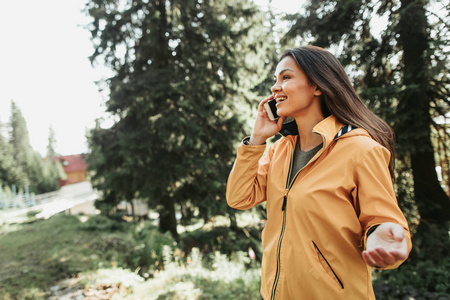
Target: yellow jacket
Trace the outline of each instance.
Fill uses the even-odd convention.
[[[261,293],[264,299],[288,300],[343,299],[347,300],[362,299],[375,299],[372,286],[371,269],[362,258],[367,231],[373,226],[386,222],[394,222],[405,228],[408,246],[411,250],[411,240],[407,222],[398,206],[388,168],[390,152],[371,138],[364,129],[358,128],[336,137],[343,126],[332,115],[315,126],[313,131],[323,137],[323,147],[297,175],[290,187],[286,186],[298,133],[295,122],[290,125],[294,132],[282,128],[283,137],[271,146],[264,158],[265,145],[253,146],[242,144],[238,147],[237,157],[227,183],[227,203],[234,208],[244,210],[266,201],[267,222],[262,234],[263,251],[261,285]],[[397,268],[401,262],[389,268]]]

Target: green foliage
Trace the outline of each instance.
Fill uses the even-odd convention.
[[[111,232],[122,229],[126,226],[124,222],[119,223],[103,215],[98,215],[91,217],[84,223],[79,226],[84,230],[93,231]]]
[[[20,294],[33,289],[42,293],[60,280],[76,276],[79,272],[96,269],[100,267],[123,266],[128,266],[127,260],[132,256],[134,247],[130,233],[124,232],[109,232],[89,231],[81,229],[81,223],[75,216],[57,215],[47,220],[34,222],[24,225],[16,231],[0,234],[0,266],[0,300],[10,294],[14,300]],[[17,299],[25,299],[21,297]]]
[[[249,263],[249,259],[245,252],[236,252],[234,256],[230,259],[226,256],[215,252],[212,263],[213,276],[204,276],[209,273],[203,274],[200,276],[194,277],[193,280],[197,288],[201,290],[201,294],[200,298],[207,299],[243,299],[258,299],[260,296],[260,275],[258,269],[253,269],[247,270],[245,266]]]
[[[0,123],[0,186],[5,186],[9,187],[13,184],[17,184],[19,181],[19,175],[16,166],[13,153],[13,149],[9,143],[3,135],[2,128],[3,130],[3,124]]]
[[[419,223],[419,218],[420,216],[417,210],[417,206],[414,199],[413,176],[411,170],[410,162],[407,157],[401,156],[396,158],[396,168],[395,173],[396,181],[394,186],[397,197],[398,203],[407,220],[410,227],[411,234],[413,234],[417,231],[417,227]]]
[[[25,121],[20,110],[13,101],[11,103],[10,132],[10,143],[12,148],[14,159],[16,165],[18,176],[16,186],[21,186],[30,185],[30,181],[31,177],[33,156],[33,151],[29,143],[29,137],[28,132]],[[32,191],[36,191],[37,186],[33,183],[30,187]]]
[[[185,299],[186,295],[197,295],[195,299],[247,299],[256,297],[259,293],[259,266],[242,251],[248,248],[237,249],[230,255],[221,254],[217,251],[201,254],[197,247],[190,250],[189,255],[181,251],[169,233],[163,234],[147,221],[136,224],[132,223],[110,224],[115,222],[103,216],[92,217],[89,222],[81,223],[77,217],[61,214],[46,220],[23,225],[13,231],[9,228],[0,228],[0,266],[0,299],[52,299],[53,294],[58,288],[71,290],[75,286],[88,292],[92,287],[104,290],[105,286],[120,292],[120,299],[144,299],[164,299],[170,295],[175,299]],[[244,245],[245,237],[240,237],[233,242]],[[64,283],[71,278],[76,278],[75,283]]]
[[[152,293],[151,299],[230,299],[260,299],[260,273],[259,268],[248,269],[246,266],[249,260],[245,253],[241,252],[236,253],[231,258],[217,252],[213,254],[211,259],[205,260],[198,249],[194,248],[188,258],[186,263],[180,264],[176,258],[170,251],[166,252],[167,259],[165,270],[157,274],[153,280],[149,280],[145,283],[134,287],[134,291],[130,298],[147,298],[150,290]]]
[[[120,6],[118,1],[103,1],[88,1],[86,12],[94,19],[89,28],[92,34],[95,50],[91,61],[102,59],[116,74],[108,80],[110,96],[106,104],[107,111],[114,117],[115,123],[109,128],[102,128],[100,122],[89,134],[90,153],[87,160],[92,172],[92,179],[95,187],[103,192],[104,210],[107,203],[112,207],[122,200],[129,201],[137,197],[144,199],[160,214],[161,232],[169,231],[176,237],[175,205],[187,201],[197,208],[203,218],[207,220],[210,215],[227,213],[225,198],[225,183],[234,158],[234,145],[241,138],[243,125],[240,115],[247,102],[255,99],[252,88],[265,78],[261,71],[262,51],[267,45],[261,16],[255,5],[247,0],[217,1],[173,0],[164,2],[153,0],[146,3],[134,0]]]
[[[29,187],[30,192],[35,193],[44,193],[54,191],[59,188],[59,179],[63,179],[65,175],[60,163],[53,160],[54,155],[54,151],[51,152],[53,155],[43,159],[40,154],[34,151],[30,145],[28,131],[25,120],[18,106],[12,100],[11,107],[11,116],[9,124],[9,141],[7,141],[2,132],[2,124],[0,124],[0,186],[10,186],[14,185],[19,188]],[[52,150],[55,139],[51,130],[49,140],[49,146]]]
[[[438,261],[424,258],[414,265],[406,262],[403,266],[395,270],[385,271],[378,274],[378,278],[374,283],[374,288],[378,299],[450,299],[450,274],[448,270],[450,269],[450,257],[446,256]]]
[[[166,246],[171,251],[175,250],[176,242],[169,232],[163,234],[155,227],[144,222],[137,225],[137,228],[133,235],[138,244],[135,250],[133,265],[137,268],[140,268],[140,274],[144,274],[150,272],[152,273],[156,270],[162,270],[164,267],[164,250]]]
[[[262,250],[260,246],[260,230],[249,226],[245,228],[247,233],[246,235],[242,229],[231,230],[230,227],[221,226],[219,227],[212,227],[210,230],[202,228],[190,232],[186,232],[181,235],[182,247],[183,251],[189,253],[192,248],[198,248],[204,253],[210,253],[219,252],[229,256],[240,251],[249,249],[251,248],[255,253],[258,258],[262,258]]]

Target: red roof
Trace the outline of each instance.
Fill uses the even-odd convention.
[[[74,154],[76,155],[61,156],[57,157],[62,164],[65,173],[67,173],[79,171],[85,171],[87,168],[87,164],[86,164],[82,154]]]

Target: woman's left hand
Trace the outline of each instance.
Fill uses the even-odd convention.
[[[408,248],[404,232],[404,228],[399,225],[394,223],[387,222],[378,226],[367,238],[366,249],[363,253],[363,258],[368,265],[372,267],[383,268],[393,265],[399,261],[402,261],[406,259],[408,255]]]

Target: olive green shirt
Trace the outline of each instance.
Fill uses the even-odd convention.
[[[293,180],[298,172],[299,171],[306,165],[317,152],[321,149],[323,144],[322,143],[314,148],[310,150],[306,151],[301,151],[300,146],[300,139],[298,139],[294,150],[294,155],[292,171],[289,180],[289,185],[291,185]]]

